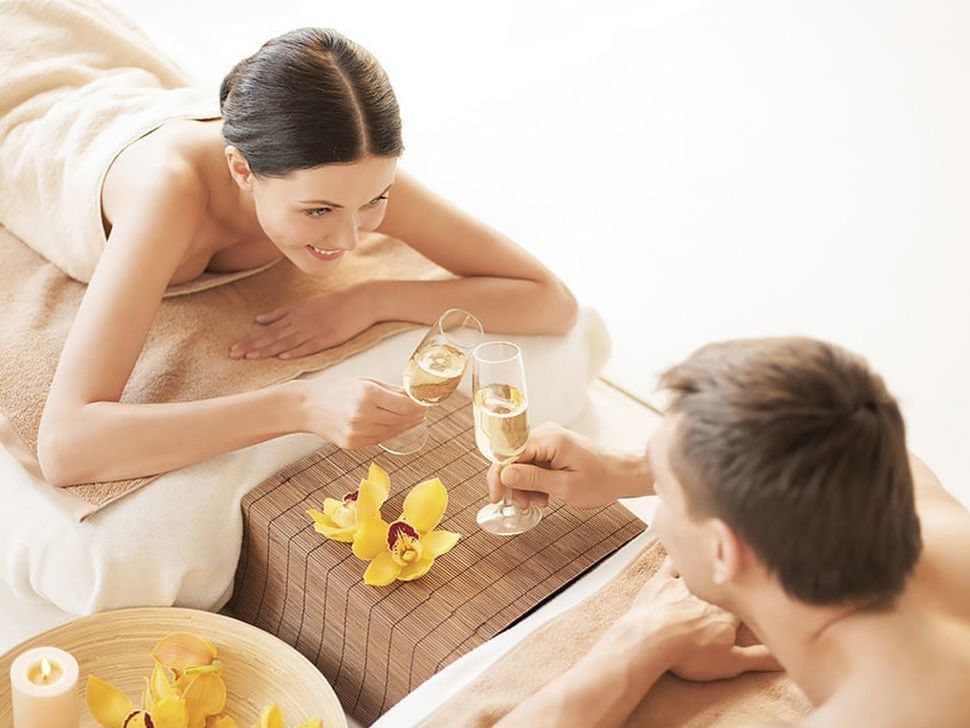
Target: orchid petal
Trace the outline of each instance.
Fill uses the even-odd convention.
[[[423,482],[414,487],[407,495],[404,502],[402,519],[411,525],[422,534],[432,531],[440,522],[447,508],[448,500],[448,492],[439,479],[435,478]]]
[[[386,542],[388,529],[388,525],[378,516],[360,524],[353,539],[353,553],[362,560],[372,560],[380,553],[387,550]]]
[[[458,533],[441,530],[437,530],[426,534],[421,537],[422,552],[425,557],[435,558],[444,554],[451,550],[456,544],[461,537]]]
[[[364,583],[373,586],[385,586],[395,581],[403,568],[394,562],[389,551],[384,550],[370,563],[364,575]]]

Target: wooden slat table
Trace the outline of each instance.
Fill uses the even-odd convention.
[[[393,458],[376,447],[349,453],[329,445],[288,467],[253,490],[244,500],[244,540],[231,608],[236,616],[276,635],[306,655],[331,681],[346,711],[369,724],[432,674],[502,631],[645,529],[644,523],[617,504],[591,512],[553,505],[537,528],[513,538],[496,537],[477,528],[474,515],[485,502],[487,461],[475,450],[470,402],[457,394],[430,412],[431,440],[420,454]],[[349,544],[328,541],[314,531],[305,510],[354,490],[374,460],[391,475],[391,496],[382,509],[386,521],[399,516],[404,496],[413,485],[437,475],[449,490],[449,507],[441,527],[464,534],[456,547],[438,560],[429,574],[418,580],[375,589],[361,581],[366,564],[353,556]]]

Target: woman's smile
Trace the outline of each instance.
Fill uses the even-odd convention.
[[[306,248],[310,255],[319,260],[326,261],[335,261],[342,257],[344,251],[341,249],[332,250],[319,248],[307,243]]]

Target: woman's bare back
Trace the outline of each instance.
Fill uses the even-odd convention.
[[[107,172],[102,190],[102,210],[106,236],[110,234],[114,219],[134,205],[153,204],[143,193],[146,177],[186,174],[198,179],[205,198],[205,209],[187,251],[171,276],[170,284],[186,283],[207,272],[230,272],[257,268],[280,258],[281,253],[261,230],[252,207],[239,192],[228,171],[224,154],[225,143],[221,133],[221,119],[203,121],[178,120],[167,123],[128,146],[115,160]]]

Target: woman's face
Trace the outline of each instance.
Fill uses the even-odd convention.
[[[291,172],[284,177],[254,178],[252,190],[257,218],[264,232],[286,257],[304,272],[314,275],[325,275],[338,265],[344,254],[357,248],[359,231],[373,231],[381,224],[386,210],[389,191],[394,181],[397,159],[392,157],[367,157],[349,164],[335,164]]]

